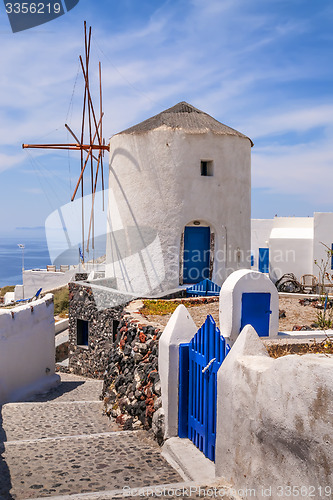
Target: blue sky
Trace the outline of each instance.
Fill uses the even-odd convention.
[[[0,3],[0,234],[4,234],[14,227],[42,226],[50,212],[69,201],[80,167],[77,155],[47,151],[22,151],[21,143],[67,142],[70,138],[63,125],[67,121],[75,132],[80,129],[83,84],[78,64],[78,55],[83,52],[83,20],[93,27],[91,74],[92,82],[96,81],[98,59],[103,64],[104,130],[106,138],[119,131],[184,100],[210,114],[220,121],[248,135],[254,142],[252,153],[252,217],[263,218],[284,215],[309,216],[315,211],[332,211],[333,161],[333,5],[330,0],[315,2],[304,0],[173,0],[167,1],[147,0],[97,1],[82,0],[70,13],[40,27],[12,34],[4,6]]]

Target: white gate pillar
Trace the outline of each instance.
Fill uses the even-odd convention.
[[[165,439],[172,437],[178,436],[178,410],[179,406],[178,399],[179,377],[179,345],[190,341],[198,329],[185,306],[181,304],[177,308],[169,320],[159,340],[159,351],[158,362],[161,385],[162,406],[165,414]]]
[[[242,269],[232,273],[226,280],[223,285],[220,292],[219,309],[220,331],[228,343],[232,346],[240,333],[242,316],[242,301],[243,293],[266,293],[270,294],[270,304],[269,337],[278,335],[279,321],[279,299],[278,292],[274,284],[266,274],[256,271]]]

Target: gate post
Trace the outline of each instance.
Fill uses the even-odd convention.
[[[267,275],[259,272],[242,269],[234,272],[227,278],[222,287],[220,293],[219,305],[220,325],[221,333],[230,345],[234,344],[242,329],[247,324],[251,324],[255,329],[257,325],[244,315],[242,310],[243,306],[243,295],[251,297],[253,294],[251,310],[259,315],[259,319],[264,314],[268,314],[267,325],[267,336],[272,337],[278,335],[279,321],[279,298],[277,289],[273,283]],[[262,310],[258,307],[259,303],[253,295],[257,295],[266,294],[270,296],[269,306]],[[257,306],[258,312],[254,311]]]
[[[181,304],[177,308],[169,320],[159,340],[159,349],[158,362],[161,385],[162,406],[165,414],[165,439],[178,436],[179,391],[178,393],[179,381],[179,356],[180,344],[188,343],[196,333],[197,328],[193,320],[185,306]]]
[[[189,344],[180,344],[179,349],[179,403],[178,426],[178,436],[181,438],[188,438],[188,409],[189,387]]]

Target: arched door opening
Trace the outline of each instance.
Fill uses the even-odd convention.
[[[211,261],[211,232],[210,227],[204,226],[186,226],[184,232],[183,270],[183,284],[190,284],[197,283],[205,279],[210,279]]]

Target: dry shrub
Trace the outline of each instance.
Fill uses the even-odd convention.
[[[333,354],[333,338],[329,337],[319,342],[315,340],[311,343],[297,344],[274,344],[266,346],[269,354],[271,358],[277,358],[291,354],[296,354],[300,355],[307,354]]]

